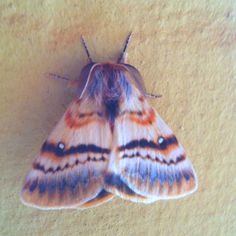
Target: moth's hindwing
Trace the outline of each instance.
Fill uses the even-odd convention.
[[[127,103],[123,103],[121,107],[121,111],[115,122],[113,148],[111,153],[110,162],[108,170],[108,177],[106,179],[106,189],[114,194],[117,194],[126,199],[136,202],[145,202],[147,203],[162,199],[178,198],[189,194],[196,190],[197,186],[197,178],[191,163],[186,157],[184,149],[171,130],[160,117],[155,110],[151,107],[143,96],[133,87],[134,94]]]
[[[31,169],[26,178],[21,195],[23,203],[40,208],[48,209],[53,208],[73,208],[80,207],[84,208],[94,206],[111,199],[114,196],[103,189],[104,176],[107,168],[109,159],[112,139],[109,124],[103,117],[102,113],[96,105],[88,99],[88,101],[74,100],[71,104],[42,147],[40,154],[36,158]]]

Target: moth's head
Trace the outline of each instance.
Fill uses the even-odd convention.
[[[120,86],[123,91],[127,90],[128,86],[132,84],[138,88],[141,93],[145,94],[145,90],[143,80],[138,70],[134,66],[125,63],[125,52],[131,35],[130,33],[126,41],[125,46],[120,56],[116,62],[105,62],[99,63],[95,62],[91,59],[90,54],[83,38],[82,39],[83,44],[89,60],[88,64],[84,66],[81,72],[79,82],[79,89],[78,94],[81,99],[88,90],[89,94],[94,93],[105,92],[100,90],[111,90],[116,88],[117,92]]]

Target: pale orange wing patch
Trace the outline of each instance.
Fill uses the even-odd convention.
[[[58,123],[42,147],[40,154],[36,158],[30,171],[27,176],[22,190],[21,197],[23,203],[32,206],[43,209],[74,208],[80,207],[84,208],[100,204],[111,199],[113,195],[106,192],[103,187],[104,183],[104,176],[108,165],[112,138],[109,125],[104,118],[102,113],[96,105],[89,101],[82,101],[74,100],[71,104],[62,118]]]
[[[106,189],[111,192],[129,200],[137,202],[152,202],[156,200],[163,199],[178,198],[189,194],[196,190],[197,186],[197,177],[190,161],[186,157],[184,149],[170,129],[146,100],[138,91],[133,88],[135,92],[128,102],[123,104],[122,110],[120,115],[116,120],[114,127],[114,139],[108,171],[110,177],[106,179]]]

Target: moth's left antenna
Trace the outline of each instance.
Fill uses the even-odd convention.
[[[81,36],[81,41],[83,45],[85,50],[90,63],[94,62],[93,61],[91,57],[87,46],[83,36]]]

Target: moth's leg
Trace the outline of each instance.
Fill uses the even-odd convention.
[[[162,97],[162,96],[163,95],[159,94],[145,93],[145,97],[154,99]]]
[[[60,79],[70,81],[73,79],[67,77],[52,73],[48,73],[47,75],[51,78],[56,79]]]

